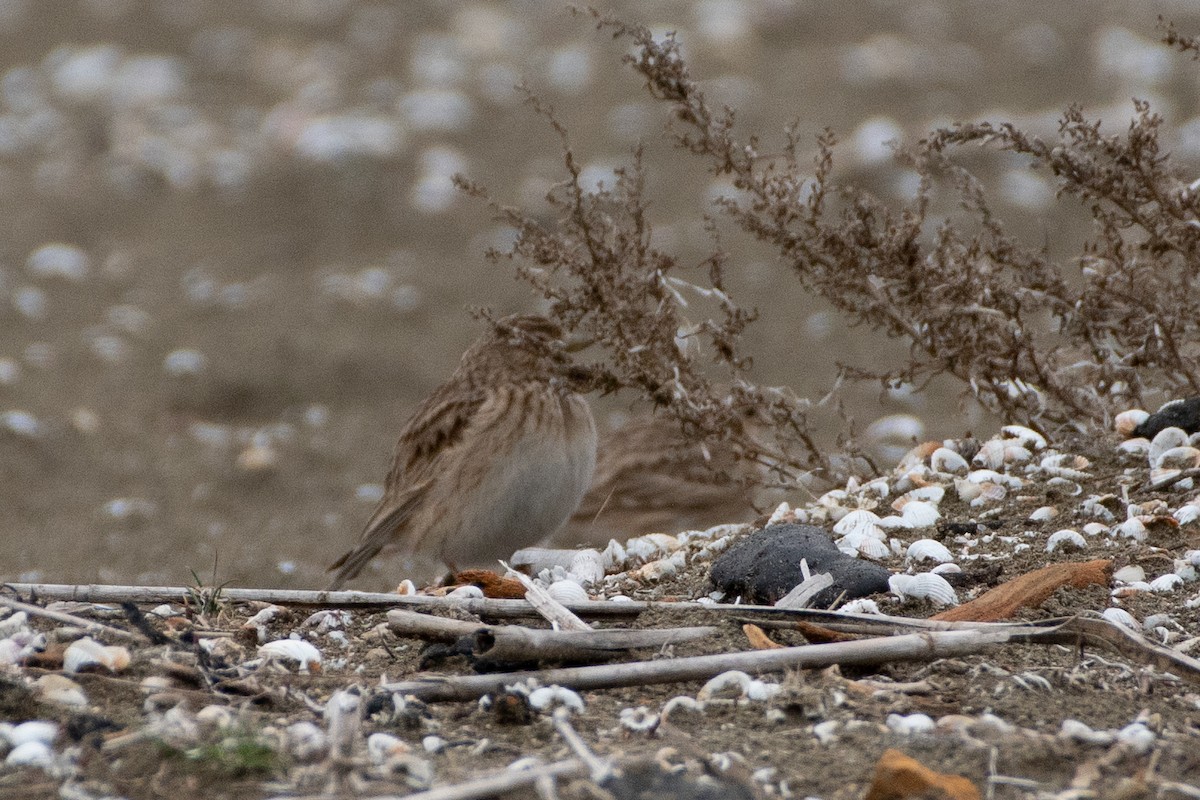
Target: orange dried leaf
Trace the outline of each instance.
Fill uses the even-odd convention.
[[[1020,608],[1039,606],[1061,587],[1083,588],[1092,585],[1108,585],[1111,576],[1112,560],[1099,559],[1087,562],[1073,562],[1053,564],[1010,580],[990,590],[974,600],[935,615],[932,619],[944,621],[998,621],[1011,618]]]
[[[864,800],[905,800],[909,798],[935,798],[949,800],[980,800],[980,792],[970,780],[962,776],[946,775],[935,771],[897,750],[889,749],[879,758],[872,783]]]
[[[778,649],[784,647],[775,642],[759,627],[753,624],[743,624],[742,629],[753,648],[761,650],[766,649]]]
[[[486,597],[500,599],[521,599],[525,597],[526,590],[523,584],[516,580],[503,577],[489,570],[475,569],[459,571],[453,577],[454,586],[471,585],[478,586]]]

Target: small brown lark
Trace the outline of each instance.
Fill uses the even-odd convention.
[[[504,319],[466,351],[455,373],[420,406],[401,432],[382,496],[356,546],[329,567],[337,573],[329,589],[338,589],[377,555],[391,552],[435,558],[452,567],[491,564],[556,532],[577,507],[589,485],[595,465],[596,431],[588,402],[568,385],[561,329],[539,316],[514,316]]]

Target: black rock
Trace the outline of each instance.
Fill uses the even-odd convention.
[[[786,523],[768,527],[751,535],[732,547],[716,559],[710,571],[710,579],[715,587],[732,596],[741,596],[751,603],[772,604],[789,592],[802,581],[801,560],[806,560],[811,574],[828,572],[834,580],[833,585],[817,594],[812,601],[813,607],[827,607],[844,594],[846,600],[887,591],[890,572],[880,565],[842,553],[822,529],[812,526]]]
[[[1186,399],[1172,401],[1163,405],[1142,423],[1134,429],[1132,436],[1139,437],[1152,438],[1164,429],[1170,427],[1179,427],[1189,434],[1200,431],[1200,396]]]

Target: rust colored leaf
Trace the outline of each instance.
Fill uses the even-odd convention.
[[[1086,562],[1073,562],[1053,564],[1012,579],[990,590],[974,600],[935,615],[932,619],[946,621],[998,621],[1011,618],[1021,607],[1037,607],[1061,587],[1083,588],[1092,585],[1106,585],[1110,582],[1112,564],[1111,560],[1100,559]]]
[[[489,570],[477,569],[459,571],[453,577],[453,586],[474,585],[482,590],[486,598],[505,599],[521,599],[525,597],[526,589],[519,581],[503,577]]]
[[[978,789],[970,780],[962,776],[946,775],[937,772],[895,749],[888,749],[877,762],[875,774],[864,800],[904,800],[908,798],[934,798],[950,800],[978,800],[981,796]]]
[[[756,649],[778,649],[784,647],[773,641],[759,626],[747,623],[742,626],[742,629],[750,643]]]

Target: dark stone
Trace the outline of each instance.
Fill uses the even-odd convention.
[[[1172,401],[1161,406],[1158,411],[1152,414],[1132,432],[1134,437],[1143,437],[1151,439],[1164,429],[1170,427],[1179,427],[1189,434],[1200,432],[1200,396],[1186,399]]]
[[[829,572],[834,584],[816,595],[812,607],[827,607],[844,594],[846,600],[888,591],[889,570],[875,563],[843,554],[823,530],[813,526],[787,523],[771,526],[748,536],[717,558],[710,571],[710,581],[729,596],[740,596],[750,602],[771,605],[789,592],[803,580],[800,564],[802,559],[806,560],[811,574]]]

